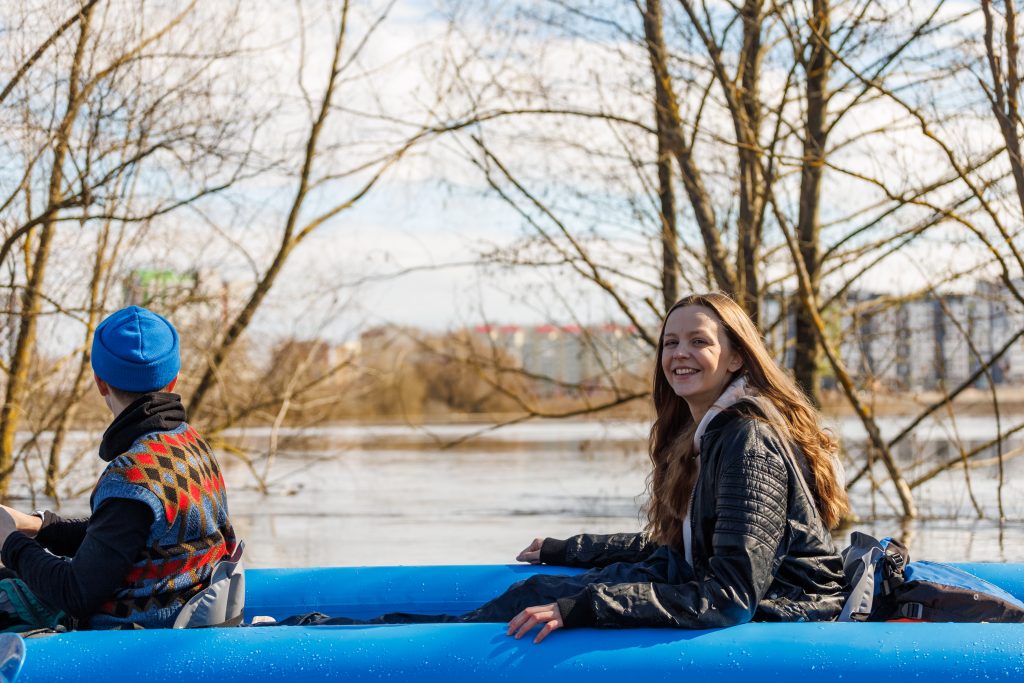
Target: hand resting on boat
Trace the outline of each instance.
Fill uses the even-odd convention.
[[[526,608],[510,621],[508,625],[507,635],[514,636],[518,640],[536,626],[544,624],[532,642],[536,645],[543,640],[553,631],[563,626],[563,620],[557,602],[548,604]]]
[[[516,556],[516,560],[520,562],[526,562],[532,564],[541,564],[540,553],[544,539],[539,537],[533,540],[529,545]]]

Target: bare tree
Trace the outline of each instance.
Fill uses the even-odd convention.
[[[469,122],[419,123],[389,119],[387,114],[352,113],[351,119],[362,118],[377,119],[398,130],[397,139],[387,139],[369,154],[358,153],[345,157],[346,145],[331,138],[343,124],[341,101],[344,87],[367,90],[373,81],[363,73],[362,56],[386,32],[387,20],[396,2],[391,0],[362,18],[358,25],[352,20],[355,9],[349,0],[343,0],[334,19],[331,56],[319,95],[315,97],[303,89],[305,104],[312,115],[302,138],[301,161],[294,175],[295,188],[269,265],[262,269],[240,308],[206,354],[201,376],[188,401],[190,415],[201,417],[209,409],[208,400],[233,349],[244,335],[296,249],[316,231],[338,220],[364,200],[391,169],[415,147],[451,129],[465,127]],[[365,145],[364,140],[350,143],[351,150]],[[306,64],[304,60],[299,63],[300,80]],[[282,160],[282,166],[289,166],[289,160]]]
[[[1008,289],[1020,270],[1011,229],[990,195],[999,189],[999,176],[991,176],[1000,151],[989,146],[959,156],[962,144],[943,129],[953,123],[921,102],[962,75],[962,67],[929,51],[936,36],[945,41],[972,13],[952,11],[942,1],[916,6],[910,15],[890,3],[710,3],[633,2],[634,13],[612,3],[524,2],[510,19],[517,29],[504,35],[498,21],[475,36],[489,45],[512,44],[503,60],[488,52],[487,79],[474,80],[472,67],[458,60],[458,92],[482,114],[466,151],[494,193],[519,216],[529,235],[503,255],[488,253],[489,262],[574,277],[606,295],[612,308],[642,330],[676,298],[679,279],[730,291],[785,347],[781,349],[801,386],[818,401],[823,376],[835,386],[864,424],[870,440],[863,462],[884,462],[899,497],[898,513],[913,517],[917,510],[905,475],[892,450],[901,438],[884,440],[871,407],[874,387],[846,367],[842,354],[847,295],[899,263],[914,263],[925,236],[936,238],[958,224],[975,238],[977,262],[995,265]],[[573,41],[574,84],[589,83],[590,100],[562,87],[544,50],[529,51],[531,25],[549,38],[553,30]],[[922,273],[924,284],[909,299],[954,282],[962,287],[977,266]],[[627,243],[620,226],[632,221],[649,245],[650,261],[625,256],[613,246]],[[1003,87],[987,87],[1004,120],[1018,116],[1004,93],[1017,91],[1009,69]],[[995,349],[978,347],[977,362],[987,367],[1005,356],[1014,339]],[[939,406],[947,405],[985,373],[976,373],[948,391]],[[613,202],[587,185],[603,177]],[[931,406],[910,421],[909,431],[937,409]],[[546,146],[534,156],[523,151],[534,139]],[[623,74],[620,82],[607,75],[610,63]],[[635,185],[625,184],[625,167],[634,173]],[[637,106],[654,102],[653,116]],[[651,331],[637,333],[653,346]],[[674,184],[686,201],[677,206]],[[1015,40],[1003,38],[1011,53]]]
[[[0,112],[10,134],[4,143],[8,164],[0,190],[0,224],[3,228],[0,263],[9,275],[10,306],[5,313],[10,332],[10,359],[5,365],[5,402],[0,414],[0,491],[5,492],[15,463],[15,436],[29,408],[29,426],[54,430],[45,489],[55,495],[64,436],[74,420],[88,380],[88,349],[94,325],[114,294],[108,284],[124,234],[136,246],[149,225],[225,188],[246,172],[246,150],[232,139],[233,131],[251,122],[219,98],[231,92],[229,83],[216,90],[217,63],[232,56],[231,37],[221,32],[219,45],[201,44],[213,27],[195,0],[170,10],[158,3],[127,4],[112,0],[62,3],[51,12],[26,4],[23,17],[33,30],[7,37],[5,54],[15,62],[13,78],[4,86]],[[38,394],[58,390],[60,376],[41,382],[39,323],[45,317],[53,326],[83,324],[85,345],[77,352],[69,392],[54,403],[40,402]],[[85,277],[69,268],[64,246],[78,239],[73,230],[86,234],[95,230],[96,240],[87,246]],[[231,4],[213,8],[220,18],[230,18]],[[145,24],[133,20],[134,11],[150,14]],[[53,364],[52,371],[61,374],[68,363]],[[53,29],[45,21],[53,13]],[[54,254],[62,259],[53,269]]]
[[[53,209],[64,200],[64,167],[70,142],[71,129],[88,94],[81,86],[84,56],[90,36],[91,18],[95,5],[86,5],[79,21],[79,33],[69,71],[67,105],[55,133],[53,159],[46,201],[47,219],[42,223],[35,252],[27,266],[29,271],[26,285],[21,297],[20,324],[9,365],[4,404],[0,411],[0,494],[5,493],[8,479],[13,468],[14,439],[27,384],[31,354],[35,351],[37,319],[40,311],[43,283],[55,226],[56,213]]]

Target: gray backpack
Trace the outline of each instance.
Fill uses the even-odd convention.
[[[239,540],[232,556],[222,560],[215,566],[209,585],[186,602],[173,624],[173,628],[196,628],[222,626],[236,626],[241,623],[243,616],[245,589],[245,581],[242,557],[244,550],[244,542]]]
[[[997,586],[957,567],[943,563],[924,561],[910,562],[907,548],[897,540],[886,538],[879,541],[866,534],[855,532],[851,535],[851,545],[843,551],[844,569],[851,592],[838,621],[910,621],[975,623],[980,622],[1024,623],[1024,603]]]

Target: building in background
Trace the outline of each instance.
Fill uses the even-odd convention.
[[[642,341],[634,327],[610,323],[596,326],[558,325],[548,324],[536,326],[496,325],[481,325],[472,329],[472,333],[479,341],[500,351],[527,375],[548,380],[548,392],[555,393],[562,391],[585,391],[607,386],[610,379],[623,374],[635,374],[646,371],[652,350]]]
[[[987,329],[983,332],[985,344],[990,352],[994,353],[1009,344],[1009,348],[1002,358],[993,365],[991,371],[996,382],[1002,384],[1024,384],[1024,344],[1021,339],[1024,335],[1024,309],[1007,295],[1005,285],[1000,282],[984,282],[979,284],[978,294],[988,305]],[[1020,289],[1024,289],[1024,280],[1015,280],[1014,284]]]
[[[167,269],[141,268],[130,271],[124,278],[122,284],[123,302],[124,306],[135,305],[151,308],[164,308],[177,305],[181,302],[195,297],[199,289],[200,279],[198,271],[179,272]]]
[[[993,382],[1004,385],[1024,381],[1024,307],[1009,295],[1004,284],[997,282],[979,282],[974,292],[965,294],[931,295],[911,300],[896,300],[883,295],[861,292],[848,294],[841,326],[839,352],[848,371],[861,385],[890,390],[928,390],[957,387],[964,383],[1006,345],[1010,348],[988,369]],[[988,384],[983,373],[975,382],[979,388]]]
[[[904,391],[951,389],[963,384],[997,353],[1004,351],[987,372],[997,385],[1024,385],[1024,308],[1001,281],[981,281],[971,293],[931,294],[910,300],[864,291],[850,291],[834,310],[843,310],[842,316],[826,320],[847,371],[859,385],[873,390]],[[506,370],[519,370],[546,395],[586,392],[607,387],[621,377],[648,381],[653,351],[633,327],[612,322],[591,326],[547,324],[532,326],[489,324],[459,330],[433,338],[433,345],[466,361],[468,353]],[[224,330],[231,307],[240,304],[229,285],[213,273],[138,268],[122,278],[123,305],[140,304],[175,316],[177,324],[195,323],[208,331]],[[295,363],[300,356],[313,374],[357,358],[383,354],[391,365],[400,365],[408,358],[423,351],[420,341],[432,336],[408,327],[386,326],[365,330],[358,340],[337,346],[321,340],[286,339],[271,350],[272,365]],[[771,294],[765,297],[762,325],[767,345],[785,367],[793,367],[795,322],[792,296]],[[834,377],[825,369],[823,386],[834,386]],[[988,386],[984,373],[974,381],[978,387]],[[1024,290],[1024,279],[1014,284]]]
[[[191,322],[214,325],[220,332],[226,329],[232,312],[242,305],[246,292],[245,286],[233,285],[213,272],[195,270],[183,271],[155,268],[135,268],[121,278],[122,306],[139,305],[167,315],[174,315],[176,324],[187,325]]]

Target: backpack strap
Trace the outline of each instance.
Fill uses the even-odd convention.
[[[886,538],[880,544],[884,549],[881,566],[881,589],[884,596],[891,595],[895,588],[906,581],[905,570],[909,560],[909,554],[905,545],[896,539]]]
[[[842,551],[846,587],[849,587],[849,594],[837,621],[866,621],[873,610],[876,587],[876,570],[885,553],[885,549],[878,540],[871,536],[860,532],[852,532],[851,537],[851,544]]]

